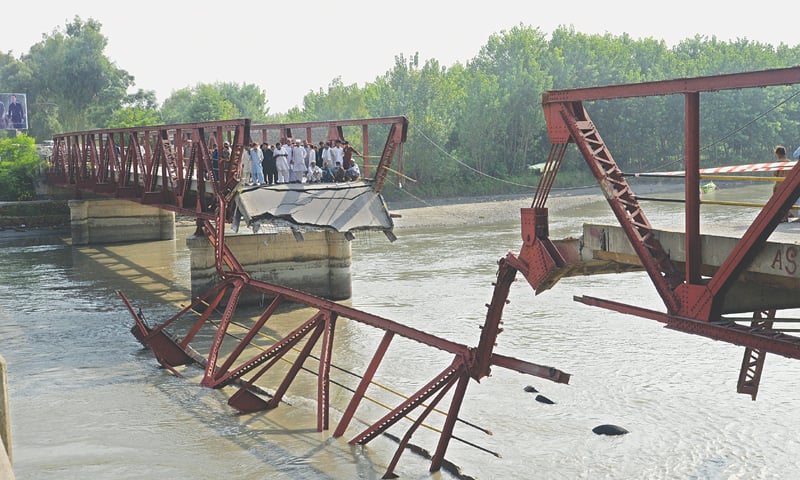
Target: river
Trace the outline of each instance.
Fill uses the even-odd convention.
[[[197,367],[184,379],[167,374],[130,334],[131,318],[115,291],[123,290],[151,321],[164,321],[189,299],[189,259],[184,240],[193,227],[179,227],[177,240],[74,248],[61,236],[3,239],[0,250],[0,352],[8,362],[15,473],[18,480],[125,479],[278,479],[380,478],[397,445],[385,438],[364,447],[351,447],[347,438],[331,439],[332,432],[315,432],[315,380],[306,378],[288,392],[287,404],[267,413],[237,416],[226,403],[229,393],[200,387]],[[494,432],[491,436],[459,423],[454,435],[503,456],[498,458],[457,439],[451,442],[446,458],[473,478],[614,479],[647,478],[723,479],[794,478],[800,470],[800,364],[771,354],[767,359],[757,402],[735,392],[743,348],[665,329],[656,322],[574,303],[573,296],[588,295],[664,310],[659,298],[645,273],[566,278],[549,291],[536,295],[521,277],[512,287],[496,352],[571,372],[570,385],[561,385],[494,367],[492,376],[469,386],[460,417]],[[345,303],[458,342],[476,346],[491,294],[498,259],[520,247],[519,222],[504,220],[494,223],[397,229],[397,242],[389,243],[382,235],[357,237],[353,245],[353,298]],[[382,365],[382,381],[408,395],[446,366],[450,359],[437,350],[410,342],[395,342]],[[380,333],[344,320],[337,327],[334,362],[346,370],[363,372]],[[551,213],[551,238],[578,235],[582,222],[613,222],[607,203],[595,202]],[[652,225],[682,226],[683,217],[679,203],[644,202]],[[450,472],[428,473],[429,462],[406,451],[396,471],[404,478],[454,478]],[[703,206],[703,222],[746,222],[757,214],[755,209]],[[765,200],[769,185],[718,190],[718,199]],[[616,424],[631,432],[619,437],[596,436],[591,429],[600,424]],[[423,428],[412,441],[433,452],[437,436]],[[540,403],[524,387],[532,385],[555,404]],[[339,409],[350,396],[333,392],[332,404]]]

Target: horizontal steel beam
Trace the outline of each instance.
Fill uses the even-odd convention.
[[[725,90],[795,84],[800,83],[800,67],[790,67],[788,68],[716,75],[683,79],[677,79],[625,84],[547,91],[542,96],[542,104],[599,100],[691,93],[696,92],[708,92]]]

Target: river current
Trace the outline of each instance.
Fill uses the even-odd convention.
[[[0,250],[0,352],[8,362],[14,467],[18,480],[125,479],[298,479],[381,478],[397,444],[380,438],[363,448],[346,444],[364,426],[351,427],[344,438],[332,439],[332,431],[316,432],[315,379],[308,375],[289,390],[286,404],[264,414],[238,415],[225,403],[231,392],[199,387],[200,369],[187,369],[187,379],[171,376],[130,335],[131,318],[115,291],[122,290],[153,322],[166,320],[190,298],[188,252],[184,241],[194,228],[180,227],[175,240],[134,244],[75,247],[59,236],[3,240]],[[800,363],[768,355],[757,402],[735,392],[743,348],[665,329],[657,322],[591,307],[572,301],[575,295],[590,295],[663,311],[663,305],[644,272],[563,279],[553,289],[536,295],[520,275],[512,287],[496,352],[572,373],[570,385],[557,384],[494,367],[492,376],[469,385],[460,417],[493,432],[492,436],[459,422],[446,458],[473,478],[631,479],[636,478],[723,479],[796,478],[800,471]],[[520,248],[519,221],[472,225],[398,229],[396,243],[371,235],[353,241],[353,296],[347,304],[463,344],[477,345],[499,258]],[[437,350],[411,342],[395,342],[382,365],[381,383],[409,395],[446,366],[450,359]],[[334,362],[344,370],[363,372],[382,333],[345,320],[337,326]],[[551,213],[551,238],[579,235],[582,222],[615,222],[605,201]],[[683,228],[681,204],[646,201],[645,208],[652,225]],[[454,478],[448,471],[429,474],[429,461],[405,451],[396,472],[406,479]],[[748,222],[757,210],[703,205],[703,222]],[[718,200],[764,201],[771,187],[754,186],[716,192]],[[618,424],[631,432],[619,437],[597,436],[591,429],[600,424]],[[433,452],[438,436],[422,427],[411,441]],[[350,396],[332,388],[334,410],[343,408]],[[526,387],[531,385],[555,404],[538,403]],[[331,372],[335,380],[351,382],[340,372]],[[501,454],[502,459],[470,445]]]

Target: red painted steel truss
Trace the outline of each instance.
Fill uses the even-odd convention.
[[[414,433],[426,418],[449,393],[450,403],[436,449],[432,457],[430,471],[437,471],[442,467],[445,453],[457,422],[468,423],[458,417],[470,378],[477,381],[489,375],[493,365],[560,383],[568,383],[570,375],[552,367],[542,366],[492,352],[502,323],[502,312],[517,271],[506,259],[501,259],[494,291],[478,345],[473,347],[449,341],[390,320],[288,288],[249,278],[221,239],[218,230],[212,222],[205,221],[202,229],[211,242],[221,250],[218,265],[222,281],[164,323],[149,327],[124,294],[119,293],[135,320],[132,332],[145,345],[149,347],[163,366],[179,375],[175,367],[200,361],[206,369],[201,384],[214,389],[234,385],[240,389],[229,398],[228,404],[243,414],[276,408],[315,348],[319,350],[317,377],[317,430],[326,432],[330,425],[330,369],[335,365],[333,345],[335,323],[342,318],[382,330],[384,334],[346,408],[334,432],[333,437],[343,436],[360,405],[393,339],[400,336],[452,354],[452,361],[437,375],[375,422],[349,440],[351,444],[365,445],[417,409],[422,410],[401,440],[384,476],[394,478],[394,469]],[[250,345],[282,304],[295,304],[311,308],[315,313],[289,333],[266,348],[253,350]],[[245,291],[254,291],[274,298],[246,333],[237,335],[232,345],[224,342],[232,337],[228,329],[235,323],[234,316],[238,300]],[[269,392],[256,382],[275,366],[292,348],[300,350],[280,384]],[[190,345],[199,332],[207,326],[217,329],[206,358],[199,360]],[[196,318],[183,335],[166,331],[187,317]]]
[[[542,103],[552,147],[532,207],[522,211],[523,246],[517,267],[525,276],[534,289],[549,288],[560,269],[569,263],[548,237],[546,201],[568,144],[574,142],[598,182],[610,206],[666,307],[666,312],[657,312],[632,305],[584,296],[574,300],[584,303],[663,322],[669,328],[743,346],[746,350],[741,370],[738,391],[756,397],[765,355],[769,352],[791,358],[800,359],[800,338],[775,328],[773,320],[762,321],[763,316],[773,319],[776,311],[754,312],[752,321],[743,326],[742,320],[724,317],[725,299],[733,284],[763,247],[768,238],[800,194],[800,163],[796,164],[715,274],[709,278],[701,278],[699,139],[700,92],[796,84],[800,82],[800,66],[791,68],[634,84],[545,92]],[[650,222],[583,105],[582,101],[662,95],[681,94],[685,96],[685,243],[686,259],[684,272],[678,271],[654,234]]]
[[[277,408],[301,370],[310,371],[304,364],[312,357],[317,360],[317,430],[326,431],[330,426],[331,368],[335,368],[333,343],[336,323],[344,318],[385,332],[333,433],[334,437],[344,436],[395,337],[403,337],[450,354],[451,362],[420,388],[348,441],[364,446],[416,410],[421,412],[402,437],[384,476],[392,479],[398,462],[416,430],[449,394],[450,401],[429,470],[440,470],[450,440],[454,438],[484,451],[494,453],[452,434],[457,422],[491,433],[458,417],[470,378],[478,382],[490,374],[492,365],[566,384],[571,376],[560,370],[493,353],[494,346],[501,331],[502,315],[519,263],[513,253],[500,260],[493,294],[477,346],[472,347],[443,339],[393,321],[295,290],[251,278],[224,242],[225,223],[231,222],[229,204],[240,180],[243,146],[258,132],[263,140],[271,131],[285,141],[293,137],[293,132],[302,131],[307,141],[313,141],[312,129],[323,127],[329,139],[344,138],[343,128],[361,125],[364,145],[369,143],[368,126],[388,124],[387,140],[375,172],[374,188],[380,192],[396,153],[402,171],[402,149],[408,128],[405,117],[394,118],[252,126],[248,120],[70,133],[56,137],[49,178],[51,184],[137,201],[197,217],[199,234],[205,235],[214,247],[216,268],[221,281],[165,322],[149,326],[125,295],[118,292],[134,319],[133,333],[142,344],[150,348],[161,365],[180,377],[179,366],[198,363],[205,367],[201,384],[210,388],[239,387],[227,403],[242,414]],[[289,305],[310,308],[313,313],[283,338],[274,338],[270,345],[254,349],[254,341],[265,337],[264,328],[280,307]],[[235,319],[239,300],[245,292],[256,292],[272,299],[254,323],[246,325]],[[217,179],[212,163],[211,150],[226,140],[233,146],[231,169],[221,168]],[[281,359],[292,364],[277,385],[263,385],[263,379]],[[215,333],[205,356],[194,348],[198,334],[209,329]],[[292,360],[285,355],[291,350],[300,351]],[[233,328],[248,330],[244,333],[232,333]]]
[[[253,141],[273,143],[291,141],[299,130],[308,142],[324,140],[345,140],[345,129],[360,129],[365,178],[371,175],[369,148],[371,127],[386,135],[384,147],[374,173],[373,189],[380,193],[393,161],[398,163],[397,168],[402,171],[403,149],[408,127],[407,117],[399,117],[278,124],[252,125],[249,119],[170,125],[84,131],[54,136],[54,150],[48,173],[48,184],[74,189],[77,195],[87,192],[134,201],[205,219],[214,219],[218,195],[222,195],[228,203],[241,179],[245,146]],[[230,162],[223,161],[221,154],[224,141],[231,145]],[[219,148],[219,168],[214,168],[214,146]]]

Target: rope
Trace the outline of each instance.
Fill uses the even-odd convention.
[[[425,133],[418,129],[412,124],[412,128],[430,143],[434,147],[446,156],[460,165],[477,174],[493,180],[512,185],[531,189],[535,189],[536,187],[532,185],[521,184],[496,177],[483,172],[463,162],[446,151],[438,144],[428,137]]]
[[[451,438],[478,449],[491,454],[499,458],[502,455],[451,434]],[[393,410],[392,407],[384,403],[365,394],[361,397],[389,411]],[[328,379],[329,382],[352,393],[356,393],[354,389],[332,379]],[[440,434],[444,433],[441,429],[425,423],[419,425]],[[457,417],[457,420],[474,427],[491,435],[492,432],[465,421]],[[248,345],[263,352],[267,349],[248,341]],[[315,376],[319,375],[309,368],[301,366],[300,369]],[[360,378],[357,374],[342,369],[331,363],[332,367]],[[225,335],[240,341],[243,339],[226,331]],[[414,423],[417,419],[409,415],[403,415],[402,417]],[[382,387],[406,399],[410,398],[390,389]],[[277,341],[274,337],[259,332],[259,334],[272,340]],[[281,355],[280,360],[292,365],[292,362]],[[245,326],[235,322],[230,323],[246,330]],[[436,408],[432,410],[439,413],[448,414]],[[319,361],[319,358],[309,354],[310,357]],[[218,326],[217,322],[209,320],[210,323]],[[371,381],[370,383],[380,386],[380,384]],[[292,350],[299,351],[296,347],[292,347]],[[193,313],[198,314],[200,313],[192,309]],[[423,402],[422,406],[426,406]]]
[[[417,180],[413,179],[414,178],[409,177],[398,171],[386,166],[382,167],[390,172],[395,174],[403,178],[412,182],[413,183],[417,183]]]
[[[400,191],[416,200],[425,205],[429,207],[434,207],[434,205],[428,202],[423,199],[412,194],[406,190],[400,187],[396,187],[392,184],[388,184],[400,190]]]

